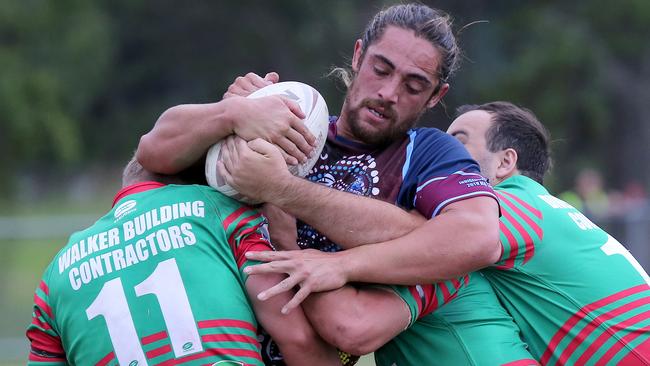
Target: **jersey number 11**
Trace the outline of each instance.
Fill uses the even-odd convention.
[[[172,258],[159,263],[149,277],[134,287],[135,292],[138,297],[149,294],[156,295],[168,332],[174,354],[176,358],[202,351],[203,347],[176,261]],[[86,311],[89,320],[102,315],[105,320],[116,357],[120,365],[148,365],[137,334],[120,277],[105,283],[98,295]]]

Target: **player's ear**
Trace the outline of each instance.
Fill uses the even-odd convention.
[[[360,63],[362,59],[363,47],[363,43],[361,39],[357,39],[355,43],[352,62],[352,70],[356,73],[357,73],[360,67]]]
[[[500,161],[495,174],[498,181],[501,181],[517,173],[517,162],[518,156],[517,151],[511,148],[508,148],[500,152]]]
[[[432,96],[427,104],[427,108],[431,108],[435,106],[444,96],[448,91],[450,86],[448,83],[445,83],[440,86],[440,88],[436,94]]]

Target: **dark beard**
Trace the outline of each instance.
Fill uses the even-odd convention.
[[[413,127],[424,112],[424,110],[419,113],[415,118],[397,123],[398,117],[392,108],[377,100],[373,100],[367,99],[363,100],[359,107],[353,109],[350,107],[349,92],[346,96],[345,108],[347,109],[347,122],[351,132],[356,139],[366,144],[378,147],[383,147],[388,145],[395,141],[404,137],[407,131]],[[378,131],[371,131],[364,129],[361,125],[359,116],[361,109],[372,105],[384,107],[390,120],[388,128]]]

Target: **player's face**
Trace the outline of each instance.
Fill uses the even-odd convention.
[[[448,128],[447,133],[457,138],[466,148],[470,154],[480,165],[481,174],[488,179],[492,185],[497,184],[496,171],[500,163],[499,154],[490,152],[487,147],[486,133],[492,123],[491,116],[488,112],[480,110],[475,110],[463,114],[456,118]]]
[[[406,131],[413,126],[426,109],[434,106],[447,91],[448,84],[442,85],[434,95],[439,81],[437,74],[440,56],[438,50],[425,39],[415,36],[413,31],[391,26],[387,28],[381,38],[369,46],[363,56],[361,40],[356,42],[352,65],[356,76],[348,91],[338,127],[341,134],[349,138],[368,144],[384,144],[389,143],[403,136]]]

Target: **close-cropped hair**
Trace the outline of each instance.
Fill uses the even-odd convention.
[[[493,152],[501,151],[512,147],[517,153],[517,161],[516,166],[520,173],[542,184],[545,173],[551,168],[550,139],[550,134],[546,128],[529,109],[521,107],[509,102],[497,101],[479,105],[464,105],[458,108],[457,116],[471,111],[480,110],[487,112],[491,115],[492,123],[485,135],[488,151]]]

